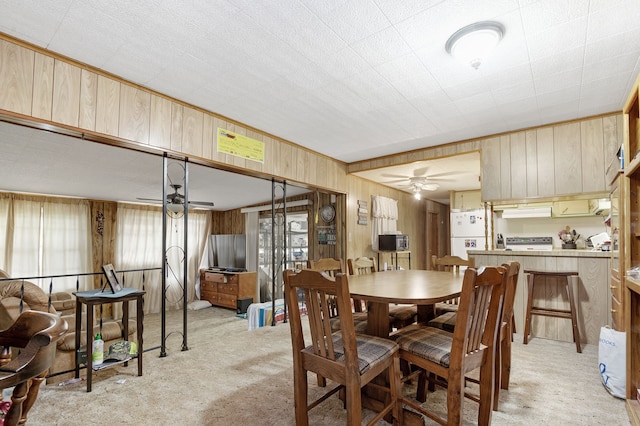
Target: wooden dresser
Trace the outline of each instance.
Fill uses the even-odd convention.
[[[251,298],[257,303],[256,290],[256,272],[214,272],[204,269],[200,269],[200,275],[201,279],[200,286],[201,299],[209,301],[213,305],[228,308],[237,309],[237,299]]]

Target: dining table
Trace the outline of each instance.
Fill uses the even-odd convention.
[[[461,292],[464,273],[424,270],[391,270],[372,274],[353,275],[348,277],[350,294],[353,299],[365,300],[368,306],[367,325],[367,334],[383,337],[389,336],[389,304],[415,304],[418,308],[418,324],[425,324],[435,316],[435,304],[441,302],[459,297]]]

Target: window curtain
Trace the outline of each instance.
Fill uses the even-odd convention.
[[[4,263],[2,268],[13,277],[68,274],[92,271],[92,250],[90,226],[90,211],[89,202],[85,200],[55,198],[17,194],[7,194],[0,197],[0,225],[4,231],[4,252],[0,258]],[[65,291],[71,292],[76,290],[76,285],[82,290],[87,288],[90,279],[85,277],[71,277],[36,280],[30,280],[48,292],[52,282],[52,292]]]
[[[162,248],[163,237],[162,232],[162,211],[156,207],[149,207],[134,205],[118,204],[117,219],[115,267],[120,270],[161,267],[163,259]],[[189,210],[188,259],[184,258],[183,218],[167,218],[167,251],[166,256],[168,264],[166,281],[167,309],[177,309],[183,306],[183,289],[181,279],[185,260],[188,265],[187,287],[188,297],[187,303],[195,299],[195,285],[199,270],[200,260],[205,248],[208,234],[211,228],[211,214],[207,211]],[[146,291],[144,313],[156,313],[161,311],[162,301],[161,271],[147,271],[143,273],[145,278],[144,287]],[[124,277],[126,287],[143,289],[142,272],[126,273]],[[114,315],[117,319],[121,314],[120,306],[114,306]]]
[[[372,199],[372,250],[378,250],[378,235],[389,234],[395,234],[397,230],[397,221],[398,215],[397,200],[392,199],[381,196],[373,196]]]
[[[11,265],[12,242],[13,236],[13,226],[9,226],[12,221],[10,214],[12,205],[12,199],[10,194],[0,193],[0,230],[4,230],[4,232],[0,232],[0,269],[4,270],[7,274],[11,275],[10,265]]]
[[[89,200],[56,200],[44,200],[42,204],[42,275],[57,275],[88,272],[93,271],[91,231],[91,212]],[[76,283],[81,291],[88,289],[91,278],[85,277],[54,278],[54,291],[60,291],[62,287],[66,291],[76,291]]]

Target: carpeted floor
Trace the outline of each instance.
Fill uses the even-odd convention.
[[[144,353],[144,375],[138,378],[135,362],[128,367],[116,367],[93,373],[93,392],[86,393],[86,381],[63,386],[51,385],[43,386],[37,401],[30,414],[28,424],[39,425],[187,424],[192,425],[294,425],[294,417],[290,339],[288,323],[247,332],[247,320],[236,318],[233,311],[217,308],[189,311],[188,350],[182,351],[182,312],[174,311],[168,313],[167,357],[159,358],[160,350]],[[500,411],[493,413],[493,425],[629,425],[623,401],[610,396],[600,383],[597,365],[597,346],[586,344],[582,354],[577,354],[573,344],[534,338],[527,346],[522,345],[522,337],[517,335],[513,347],[511,390],[500,392]],[[325,425],[344,424],[346,418],[340,401],[334,396],[311,412],[310,424]],[[159,315],[146,315],[145,320],[145,348],[159,345]],[[477,406],[473,401],[465,400],[465,424],[476,424]],[[444,390],[429,394],[427,404],[444,407]],[[317,392],[315,376],[309,375],[311,392]],[[373,413],[365,411],[365,417],[371,418]]]

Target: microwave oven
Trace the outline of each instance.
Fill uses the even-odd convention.
[[[378,251],[404,251],[409,249],[408,235],[379,235],[378,240]]]

